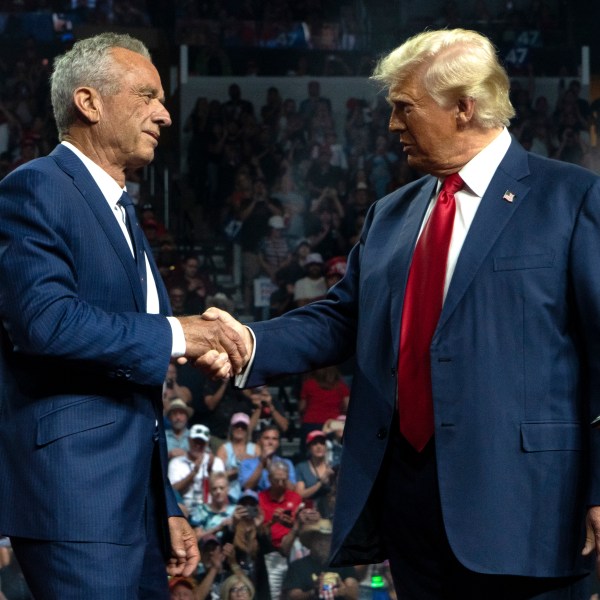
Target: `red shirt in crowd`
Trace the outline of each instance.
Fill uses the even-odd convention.
[[[341,379],[333,389],[324,389],[313,379],[309,378],[304,381],[299,397],[306,401],[306,408],[302,418],[304,423],[314,423],[323,424],[329,419],[334,419],[340,414],[345,413],[344,399],[349,397],[350,391],[348,387]]]
[[[291,515],[295,515],[298,507],[302,501],[301,495],[291,490],[286,490],[280,501],[273,500],[269,493],[269,489],[259,492],[259,506],[264,514],[264,523],[271,523],[275,511],[278,507],[285,511],[290,511]],[[283,537],[292,529],[278,522],[273,522],[271,526],[271,539],[272,543],[275,548],[280,548]]]

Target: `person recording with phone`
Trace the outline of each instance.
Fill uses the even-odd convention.
[[[288,464],[280,459],[274,459],[268,470],[269,487],[258,494],[259,500],[259,506],[264,515],[264,525],[269,532],[273,549],[280,550],[283,537],[292,529],[297,512],[302,502],[302,497],[290,488],[289,482],[290,470]]]
[[[272,549],[269,534],[263,530],[264,515],[258,505],[258,494],[252,490],[246,490],[241,495],[236,506],[231,519],[231,525],[223,533],[223,543],[229,543],[233,545],[235,561],[230,561],[234,574],[238,573],[237,567],[239,566],[240,572],[249,578],[255,587],[258,600],[270,600],[268,579],[264,557]]]

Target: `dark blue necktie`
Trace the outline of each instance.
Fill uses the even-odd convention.
[[[144,249],[144,240],[143,233],[136,215],[134,204],[127,192],[123,192],[119,202],[125,211],[127,219],[127,226],[133,247],[135,259],[145,302],[146,304],[147,298],[146,263]]]

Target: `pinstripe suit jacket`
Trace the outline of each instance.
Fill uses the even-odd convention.
[[[0,533],[42,539],[130,543],[141,531],[153,450],[158,440],[161,456],[164,523],[167,515],[181,515],[166,475],[166,447],[162,422],[161,386],[170,359],[171,329],[163,314],[169,314],[169,301],[150,252],[146,247],[158,288],[162,315],[146,314],[136,267],[122,233],[108,205],[88,171],[70,149],[59,145],[49,156],[27,163],[0,182],[0,314],[2,319],[0,377]]]

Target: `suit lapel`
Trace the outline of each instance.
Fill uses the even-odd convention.
[[[530,188],[519,180],[529,174],[526,151],[513,140],[510,147],[495,173],[481,201],[460,253],[444,304],[437,329],[438,332],[447,321],[465,293],[483,262],[491,250],[503,230],[527,195]],[[513,198],[506,199],[505,195],[508,190],[513,194]]]
[[[138,312],[146,312],[144,297],[135,263],[128,245],[118,224],[106,200],[89,172],[75,154],[63,145],[58,145],[53,151],[50,156],[56,161],[60,168],[72,178],[74,185],[89,206],[116,252],[128,276],[134,296]]]
[[[389,288],[392,294],[390,319],[392,340],[395,340],[394,352],[397,354],[400,334],[400,324],[406,285],[411,261],[419,231],[437,182],[434,176],[425,181],[413,199],[409,201],[405,217],[401,219],[401,226],[396,236],[388,271]]]

